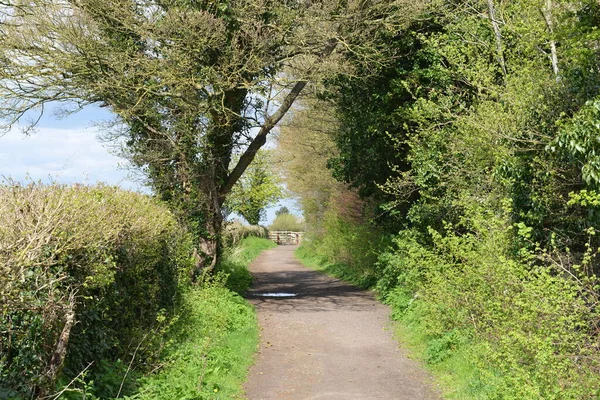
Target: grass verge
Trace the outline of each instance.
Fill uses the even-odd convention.
[[[456,330],[448,332],[440,336],[430,335],[428,322],[431,317],[428,315],[427,306],[420,299],[405,292],[402,288],[397,288],[384,299],[379,299],[391,307],[391,317],[394,322],[395,337],[400,343],[403,348],[408,349],[411,357],[423,363],[433,375],[435,380],[439,385],[446,399],[490,399],[488,392],[491,382],[485,383],[474,360],[482,350],[469,333]]]
[[[247,268],[248,264],[264,250],[277,245],[267,240],[251,237],[245,239],[235,248],[227,251],[223,262],[215,276],[205,277],[201,285],[186,294],[179,318],[170,330],[165,347],[163,367],[156,373],[141,379],[139,388],[136,394],[125,398],[156,400],[186,399],[191,400],[240,398],[243,393],[242,386],[258,343],[258,326],[254,310],[238,293],[243,293],[250,286],[251,278]]]
[[[309,268],[343,280],[360,288],[367,290],[372,288],[376,282],[375,277],[365,269],[353,268],[343,263],[332,263],[327,260],[327,258],[316,254],[307,246],[302,245],[295,251],[295,255],[302,263],[302,264]]]
[[[266,239],[250,236],[242,240],[239,245],[226,250],[223,260],[217,268],[217,272],[222,272],[228,275],[226,286],[231,290],[241,295],[245,293],[251,285],[252,279],[251,275],[247,267],[261,252],[278,246],[273,241]]]

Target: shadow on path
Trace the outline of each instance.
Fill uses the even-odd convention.
[[[255,365],[251,368],[245,388],[249,400],[287,399],[292,400],[324,399],[333,400],[359,399],[370,400],[432,400],[440,398],[430,381],[430,377],[401,351],[389,331],[389,309],[374,299],[373,294],[304,267],[292,256],[296,246],[280,246],[262,253],[251,266],[253,285],[246,298],[255,305],[262,330],[260,348]],[[287,297],[263,297],[274,293],[295,294]]]
[[[373,296],[366,292],[337,280],[325,276],[317,272],[308,270],[299,271],[293,270],[281,272],[259,272],[253,273],[254,284],[252,288],[247,294],[247,298],[262,309],[277,310],[283,311],[291,309],[301,311],[330,311],[336,309],[341,309],[357,311],[364,311],[373,306],[372,302]],[[294,294],[294,297],[263,297],[263,295],[272,293],[284,293]]]

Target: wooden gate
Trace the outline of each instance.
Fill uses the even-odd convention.
[[[283,245],[292,245],[299,244],[302,240],[304,232],[282,231],[269,231],[269,238],[278,244]]]

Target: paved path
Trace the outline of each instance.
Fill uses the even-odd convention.
[[[375,300],[371,294],[319,273],[307,269],[292,257],[296,246],[280,246],[262,253],[250,267],[255,281],[247,297],[256,307],[262,331],[260,350],[255,364],[251,369],[245,388],[249,400],[285,399],[290,400],[391,400],[396,399],[431,400],[440,398],[426,373],[421,370],[417,363],[407,358],[394,340],[389,329],[388,308]],[[267,293],[281,293],[298,294],[294,297],[262,297]]]

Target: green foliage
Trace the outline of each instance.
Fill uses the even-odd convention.
[[[245,173],[233,187],[225,205],[228,210],[239,214],[244,217],[249,224],[256,225],[266,216],[266,208],[274,204],[283,197],[283,191],[278,178],[271,169],[272,157],[265,151],[260,151],[256,156],[253,162],[248,168]]]
[[[269,231],[290,231],[299,232],[304,231],[304,224],[299,218],[292,214],[285,213],[277,216],[273,222],[269,227]]]
[[[381,255],[379,266],[382,277],[377,286],[394,311],[394,316],[409,326],[410,336],[419,336],[425,360],[434,366],[458,353],[462,355],[461,347],[476,347],[477,351],[471,356],[468,376],[457,377],[463,383],[453,395],[460,399],[481,382],[486,387],[479,390],[475,398],[580,399],[595,398],[600,392],[599,360],[594,356],[597,339],[594,327],[600,317],[589,302],[595,298],[584,294],[587,289],[583,275],[563,275],[560,267],[521,263],[506,258],[507,241],[512,230],[488,219],[485,223],[486,229],[467,235],[458,235],[450,229],[442,234],[431,230],[434,247],[424,246],[410,236],[396,238],[396,250]]]
[[[281,169],[281,174],[285,182],[286,189],[297,198],[306,220],[306,228],[317,233],[321,230],[321,222],[326,211],[330,206],[332,200],[338,197],[341,185],[332,178],[331,173],[327,168],[328,159],[337,154],[333,137],[338,123],[334,117],[330,106],[327,102],[310,99],[303,102],[301,108],[294,112],[290,122],[281,127],[280,133],[277,138],[277,146],[275,153],[278,158],[277,166]]]
[[[258,343],[258,326],[253,308],[230,288],[244,291],[250,283],[247,266],[263,250],[275,246],[271,241],[257,238],[246,238],[236,248],[228,249],[220,271],[215,274],[204,274],[193,288],[185,292],[175,311],[174,316],[161,332],[161,351],[154,361],[152,372],[129,370],[129,366],[119,360],[110,362],[103,360],[93,373],[86,371],[67,387],[68,382],[63,378],[60,383],[66,387],[60,398],[94,400],[104,398],[112,398],[120,392],[120,398],[131,399],[164,399],[183,398],[206,399],[225,399],[240,396],[242,392],[242,385]]]
[[[377,278],[373,266],[377,260],[378,254],[387,247],[389,238],[375,230],[370,226],[342,219],[330,210],[327,214],[324,222],[325,234],[318,236],[311,234],[304,237],[301,246],[295,254],[307,265],[315,269],[322,270],[327,273],[346,280],[362,288],[368,288],[374,285]]]
[[[198,241],[199,266],[214,267],[218,259],[223,207],[225,200],[278,123],[288,112],[307,84],[320,82],[334,71],[353,70],[337,53],[349,51],[362,59],[379,58],[379,46],[371,46],[382,13],[394,20],[404,18],[393,0],[379,1],[375,7],[365,7],[361,1],[281,2],[267,0],[213,1],[179,0],[117,0],[109,2],[90,0],[57,3],[53,0],[5,0],[0,5],[3,21],[0,41],[0,130],[18,126],[30,131],[40,118],[28,118],[49,103],[73,104],[65,113],[73,113],[91,104],[107,107],[116,117],[108,138],[123,146],[123,155],[144,172],[155,193],[170,206]],[[248,185],[242,184],[243,200],[232,205],[252,223],[259,223],[262,210],[277,194],[256,192],[264,179],[261,173],[251,172]],[[240,153],[239,157],[231,166],[233,156]]]
[[[437,0],[408,26],[397,30],[381,29],[388,51],[400,56],[378,67],[365,86],[359,77],[332,79],[327,84],[326,99],[332,102],[339,125],[333,135],[337,148],[329,152],[329,165],[338,179],[359,188],[364,201],[359,219],[349,219],[330,197],[317,222],[307,219],[318,234],[302,248],[333,272],[356,283],[369,276],[401,322],[401,335],[442,378],[453,398],[510,399],[591,399],[600,396],[600,358],[598,354],[598,235],[598,119],[598,25],[600,10],[596,2],[518,0],[510,3],[491,0],[460,3]],[[378,232],[395,233],[394,245],[386,251],[365,249],[360,242],[377,242]],[[377,263],[360,261],[363,255],[380,253]],[[320,192],[339,190],[331,183]],[[368,209],[382,211],[370,215]]]
[[[600,183],[600,100],[595,99],[586,103],[572,118],[566,120],[562,125],[558,135],[548,147],[553,150],[557,148],[562,150],[570,158],[569,162],[575,162],[581,165],[581,172],[582,178],[586,183],[595,187]]]
[[[217,266],[217,270],[227,274],[226,285],[227,288],[241,295],[247,291],[252,281],[251,273],[248,270],[248,266],[262,251],[273,248],[277,246],[273,241],[263,238],[252,236],[248,236],[242,240],[236,245],[226,249],[222,262]]]
[[[246,301],[226,288],[226,275],[220,273],[214,277],[206,278],[199,287],[186,294],[178,321],[169,333],[163,357],[163,367],[156,373],[141,379],[137,393],[125,398],[132,399],[228,399],[243,394],[241,385],[252,360],[252,356],[258,343],[258,326],[253,309]]]
[[[403,30],[382,32],[382,40],[386,40],[386,51],[392,54],[404,54],[379,69],[377,74],[368,75],[367,83],[359,77],[348,78],[342,77],[330,83],[331,96],[340,127],[334,135],[338,153],[329,158],[328,166],[337,179],[359,189],[358,193],[373,202],[378,225],[393,232],[399,229],[399,217],[407,211],[407,204],[418,199],[419,182],[430,187],[441,182],[443,170],[438,164],[440,160],[440,153],[447,141],[446,135],[424,137],[431,132],[430,125],[447,126],[454,116],[469,105],[470,88],[456,84],[455,79],[444,65],[446,61],[433,46],[428,46],[428,37],[422,33],[436,34],[441,28],[433,18],[421,20]],[[411,150],[422,137],[423,143],[419,159],[415,159]],[[383,205],[387,202],[394,204],[394,209]],[[422,171],[415,173],[418,164],[422,167]],[[391,181],[396,184],[393,190],[389,186]]]
[[[27,185],[3,184],[0,188],[0,217],[3,221],[0,231],[1,299],[0,306],[2,345],[0,360],[1,392],[15,392],[24,397],[52,391],[62,368],[64,382],[77,375],[92,363],[89,376],[95,375],[105,364],[133,360],[136,368],[152,360],[159,345],[160,333],[170,319],[182,292],[188,284],[192,265],[190,240],[169,211],[150,197],[101,185],[92,187],[31,184]],[[64,329],[70,335],[66,353],[62,354],[54,373],[50,361]],[[115,387],[107,384],[98,394],[104,396],[116,395]],[[69,313],[74,313],[75,325],[69,326]]]
[[[384,238],[370,226],[345,220],[339,217],[332,212],[328,212],[325,217],[324,224],[327,234],[321,238],[317,238],[313,241],[318,249],[318,253],[330,261],[329,262],[346,264],[352,267],[364,268],[368,268],[372,266],[376,260],[378,252],[385,247],[386,243]],[[307,244],[312,242],[307,241]]]
[[[314,245],[304,242],[296,251],[295,255],[304,265],[312,269],[323,272],[327,274],[346,281],[354,285],[363,289],[367,289],[371,288],[374,282],[374,277],[366,267],[359,272],[357,268],[353,268],[341,262],[334,263],[330,261],[324,256],[316,255],[314,251]]]
[[[480,221],[470,221],[481,229],[467,235],[457,234],[454,227],[448,224],[442,234],[431,229],[426,239],[417,232],[405,231],[395,239],[393,248],[380,254],[376,268],[333,263],[319,253],[319,244],[307,240],[296,254],[306,265],[333,275],[365,288],[374,287],[387,304],[391,305],[393,318],[399,321],[398,330],[400,340],[412,347],[416,355],[424,360],[442,381],[448,398],[513,399],[593,399],[600,394],[599,359],[595,356],[597,343],[595,326],[600,322],[600,316],[594,307],[597,297],[593,292],[594,278],[590,284],[585,268],[571,268],[567,276],[563,267],[555,263],[539,265],[538,261],[547,256],[524,249],[522,253],[530,262],[517,262],[507,258],[508,243],[513,233],[512,227],[501,219],[488,216]]]
[[[432,1],[407,25],[383,3],[363,8],[364,2],[351,2],[340,9],[336,3],[269,3],[266,11],[250,2],[221,6],[208,2],[167,2],[149,12],[142,1],[127,9],[110,4],[94,14],[92,2],[73,17],[82,17],[65,32],[55,28],[57,7],[50,1],[35,0],[7,14],[6,35],[1,46],[7,66],[0,88],[9,100],[1,111],[15,122],[41,99],[103,101],[122,117],[132,159],[147,170],[158,193],[185,217],[196,236],[219,240],[221,204],[231,185],[230,164],[233,148],[246,145],[254,120],[270,122],[268,98],[282,76],[286,85],[297,69],[324,82],[319,100],[308,102],[291,119],[302,127],[282,129],[280,141],[289,189],[300,196],[310,232],[298,254],[310,263],[365,287],[375,285],[402,324],[403,337],[418,348],[425,361],[443,376],[455,398],[516,399],[590,399],[600,397],[598,248],[599,118],[600,7],[594,0]],[[91,229],[94,246],[59,247],[80,235],[79,226],[93,225],[85,219],[46,238],[46,231],[63,221],[50,211],[66,203],[49,195],[21,228],[19,213],[30,214],[29,208],[15,205],[9,227],[19,227],[5,243],[17,260],[0,264],[12,278],[1,282],[4,295],[3,320],[27,347],[0,360],[3,369],[9,361],[41,372],[65,322],[61,319],[71,308],[68,294],[76,292],[78,317],[85,321],[107,321],[99,331],[78,335],[66,367],[69,377],[85,366],[87,343],[100,343],[103,353],[125,347],[124,332],[139,344],[142,331],[128,322],[141,319],[147,331],[165,325],[172,308],[156,306],[172,300],[173,291],[156,289],[180,285],[175,273],[150,256],[178,253],[170,235],[158,229],[161,220],[145,227],[165,244],[157,251],[151,239],[138,239],[126,223],[114,232],[108,227]],[[221,388],[204,384],[209,358],[202,358],[211,345],[202,327],[194,340],[199,353],[183,353],[200,382],[201,396],[217,396]],[[261,202],[251,202],[254,188],[266,178],[259,170],[245,187],[242,183],[236,206],[249,220],[260,221]],[[331,37],[339,38],[350,51],[331,55],[344,68],[323,74],[332,65],[316,56]],[[232,273],[226,285],[242,293],[251,281],[243,268],[234,261],[219,268]],[[17,392],[48,386],[41,374],[21,378],[14,371],[1,377],[15,382]],[[280,212],[271,230],[304,230],[294,216]],[[225,278],[205,282],[205,289],[220,299]],[[220,322],[207,298],[208,318],[217,318],[215,336],[229,330],[229,322]],[[116,376],[107,372],[96,387],[115,387]],[[125,362],[112,358],[108,365],[121,372]],[[249,156],[264,142],[264,135],[250,144]],[[39,214],[50,214],[52,223],[38,224]],[[68,88],[54,91],[55,76]],[[289,73],[280,74],[282,60],[290,67]],[[96,73],[97,65],[118,75]],[[111,217],[84,203],[108,222]],[[48,50],[52,50],[28,57],[28,50]],[[150,358],[146,345],[140,347],[143,357]],[[290,106],[296,97],[286,97],[282,103]],[[187,393],[170,392],[170,397],[185,397]],[[145,276],[161,270],[160,279]],[[190,51],[200,57],[188,63]],[[189,26],[197,28],[193,35],[186,35]],[[82,380],[89,385],[93,370]],[[21,76],[32,76],[23,86]]]

